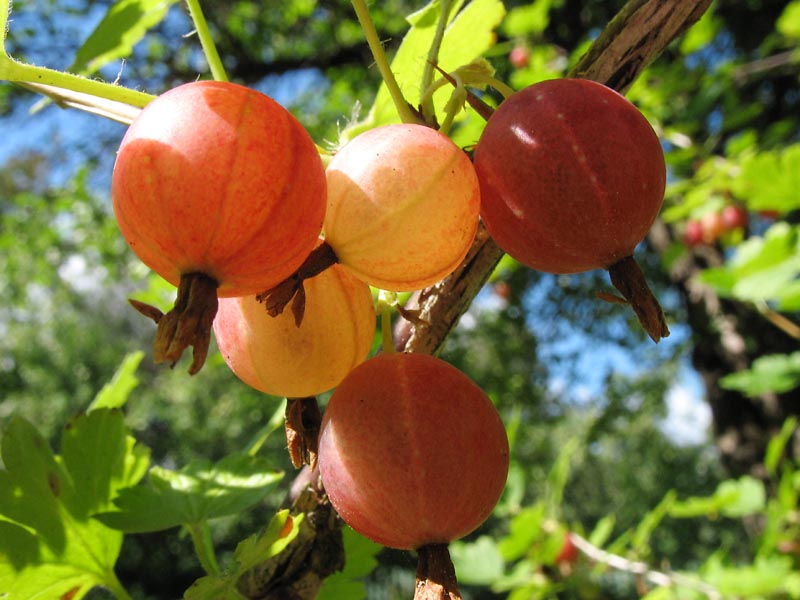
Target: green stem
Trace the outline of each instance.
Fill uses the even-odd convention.
[[[121,86],[77,75],[43,67],[25,64],[15,61],[3,53],[0,57],[0,79],[12,82],[25,83],[32,83],[49,85],[122,103],[137,107],[143,107],[153,99],[152,95]]]
[[[193,21],[207,61],[209,65],[213,78],[218,81],[228,81],[227,75],[216,47],[211,36],[208,25],[199,3],[199,0],[186,0],[190,15]]]
[[[214,551],[209,528],[207,521],[203,520],[200,523],[188,524],[186,526],[191,536],[195,549],[196,553],[203,568],[208,575],[219,575],[220,569]]]
[[[107,589],[119,600],[133,600],[130,595],[118,579],[115,573],[111,570],[102,585]]]
[[[391,69],[376,29],[372,21],[364,0],[351,0],[352,4],[369,46],[381,75],[401,119],[405,123],[420,123],[419,119],[411,109],[402,92]]]
[[[438,58],[447,25],[449,21],[449,16],[452,5],[452,0],[440,0],[440,6],[441,12],[425,65],[423,73],[422,84],[421,90],[427,90],[434,81],[434,75],[435,67],[438,63]],[[425,119],[431,122],[434,122],[435,112],[432,95],[423,100],[421,104],[421,111]]]
[[[397,303],[397,293],[384,290],[380,290],[378,297],[377,310],[381,320],[381,340],[383,352],[388,353],[394,352],[395,348],[391,320],[393,309]]]
[[[249,456],[255,456],[271,434],[284,425],[286,408],[286,401],[284,400],[267,423],[262,427],[252,439],[248,445],[246,451]]]

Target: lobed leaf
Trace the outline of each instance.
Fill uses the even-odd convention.
[[[80,598],[95,586],[119,587],[112,569],[121,549],[122,533],[109,529],[92,518],[92,511],[107,506],[119,487],[135,484],[144,472],[140,465],[147,457],[127,435],[121,411],[100,409],[77,417],[67,426],[62,437],[63,455],[55,456],[45,440],[29,422],[18,417],[12,419],[3,435],[2,456],[6,468],[0,472],[0,589],[7,591],[11,598],[60,597]]]
[[[261,500],[268,492],[272,485],[283,477],[283,473],[271,470],[269,463],[264,459],[238,453],[227,456],[215,464],[207,460],[194,461],[178,471],[153,466],[148,475],[148,484],[122,489],[114,502],[115,508],[97,515],[99,520],[112,528],[133,533],[164,530],[184,524],[195,524],[207,520],[241,512]]]

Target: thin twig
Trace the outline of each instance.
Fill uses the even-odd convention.
[[[692,589],[701,592],[713,600],[722,600],[722,594],[711,585],[697,579],[675,572],[663,572],[652,569],[645,563],[638,561],[633,561],[621,556],[608,552],[597,547],[581,536],[572,532],[570,538],[573,544],[585,555],[593,561],[604,564],[614,569],[627,572],[644,578],[654,584],[663,587],[670,587],[679,586]]]

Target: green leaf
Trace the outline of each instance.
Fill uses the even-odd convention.
[[[754,360],[750,369],[730,374],[720,380],[720,386],[726,389],[738,390],[751,397],[755,397],[768,392],[784,393],[791,390],[800,385],[800,351],[788,355],[780,354],[763,356]]]
[[[501,555],[506,561],[510,562],[520,558],[526,554],[535,540],[542,536],[542,524],[545,518],[545,505],[542,501],[532,506],[524,509],[514,517],[509,526],[509,534],[501,540],[498,545]]]
[[[461,11],[457,13],[446,29],[439,55],[439,65],[447,71],[469,63],[483,54],[494,42],[493,30],[501,21],[506,11],[501,0],[473,0]],[[391,68],[406,99],[414,106],[420,101],[422,94],[421,84],[426,61],[434,36],[440,8],[438,1],[434,1],[408,18],[412,26],[406,34],[391,63]],[[351,139],[365,130],[382,125],[399,122],[399,118],[386,86],[382,84],[368,116],[363,122],[354,124],[344,132],[343,140]],[[441,114],[449,96],[449,90],[445,89],[434,96],[437,114]]]
[[[788,38],[795,40],[800,40],[800,0],[794,0],[787,4],[783,12],[776,22],[776,27],[779,32]]]
[[[702,516],[714,517],[721,514],[731,518],[737,518],[758,512],[764,509],[766,502],[766,495],[763,483],[749,476],[745,476],[737,480],[729,480],[721,482],[712,496],[706,497],[690,497],[685,500],[676,502],[669,508],[669,515],[675,518],[690,518]]]
[[[131,55],[134,47],[144,36],[147,31],[162,21],[171,5],[178,0],[117,0],[109,9],[106,15],[77,52],[74,62],[68,70],[76,73],[91,74],[110,62]]]
[[[244,574],[258,565],[278,555],[298,536],[304,515],[294,516],[290,515],[288,510],[282,510],[274,516],[263,533],[251,536],[239,543],[234,553],[233,561],[222,574],[203,577],[197,580],[186,592],[184,596],[185,600],[242,600],[245,598],[237,590],[237,583]]]
[[[137,386],[139,381],[135,373],[144,355],[142,351],[129,354],[125,357],[112,378],[100,391],[96,396],[87,410],[91,411],[103,408],[121,408],[126,402],[131,391]]]
[[[700,274],[700,279],[713,287],[721,295],[736,298],[745,301],[759,302],[776,301],[780,309],[790,311],[800,309],[800,229],[785,222],[779,222],[770,227],[763,237],[753,237],[744,242],[738,247],[735,255],[722,267],[708,269]]]
[[[112,500],[118,489],[137,484],[146,470],[149,459],[148,453],[143,454],[131,444],[136,442],[127,436],[122,414],[119,410],[99,409],[87,414],[80,415],[68,423],[61,437],[62,458],[69,471],[75,489],[80,491],[75,501],[82,513],[89,515],[109,509],[112,505]]]
[[[366,598],[366,588],[363,579],[373,571],[378,564],[376,556],[384,547],[368,539],[348,527],[344,527],[342,531],[345,556],[345,566],[343,570],[335,573],[326,579],[318,595],[316,600],[358,600]]]
[[[154,466],[148,474],[148,484],[122,489],[114,502],[116,510],[99,514],[97,518],[109,526],[127,532],[143,532],[163,530],[185,524],[194,524],[206,520],[238,513],[248,508],[262,499],[273,484],[282,478],[283,473],[272,471],[268,462],[261,458],[240,454],[232,454],[214,464],[206,460],[195,460],[177,472]]]
[[[751,210],[777,210],[786,212],[800,207],[800,144],[795,144],[779,150],[761,152],[749,156],[742,161],[740,175],[733,181],[733,188],[738,197],[742,198]]]
[[[458,581],[465,584],[487,586],[498,580],[503,575],[505,568],[505,562],[496,543],[489,536],[481,536],[474,541],[468,543],[463,541],[451,542],[449,550],[456,570]]]
[[[602,547],[607,541],[612,533],[617,520],[614,515],[610,514],[600,519],[589,536],[588,541],[593,545],[597,547]]]
[[[783,457],[787,445],[798,426],[798,417],[790,417],[785,420],[780,432],[771,439],[769,443],[765,454],[764,465],[770,475],[773,476],[777,473],[778,468]]]
[[[108,529],[90,516],[92,511],[107,504],[119,486],[135,483],[137,470],[128,468],[134,447],[128,440],[120,412],[103,409],[75,418],[64,432],[62,439],[63,456],[55,457],[44,439],[30,423],[19,417],[13,418],[5,431],[2,442],[2,456],[6,469],[0,472],[0,516],[9,521],[0,521],[3,541],[0,545],[0,582],[11,598],[57,597],[69,593],[75,598],[81,597],[92,588],[100,585],[119,590],[119,584],[112,570],[121,547],[122,533]]]

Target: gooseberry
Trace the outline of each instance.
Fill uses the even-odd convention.
[[[647,233],[661,207],[665,185],[665,163],[659,140],[642,114],[624,97],[607,87],[589,80],[559,79],[538,83],[512,95],[501,104],[489,120],[476,148],[474,162],[480,183],[482,202],[481,215],[491,235],[502,249],[527,266],[551,273],[573,273],[607,267],[630,254]]]
[[[324,226],[325,238],[340,261],[357,276],[373,286],[392,291],[411,291],[429,286],[451,273],[465,257],[476,233],[480,207],[480,192],[474,169],[467,155],[444,135],[428,127],[412,124],[393,124],[376,128],[359,135],[337,152],[327,167],[328,201]]]
[[[505,429],[498,413],[485,393],[462,372],[440,359],[424,354],[391,353],[378,355],[355,368],[335,390],[324,413],[319,443],[319,466],[323,484],[334,508],[352,528],[380,544],[401,549],[414,549],[429,545],[446,544],[473,531],[488,517],[503,492],[509,464],[509,449]]]
[[[335,265],[304,283],[304,316],[299,327],[288,310],[273,318],[253,296],[220,299],[214,329],[216,340],[224,359],[233,372],[247,384],[267,394],[296,398],[316,395],[335,387],[354,367],[365,360],[374,338],[376,317],[370,287],[356,278],[340,265]]]
[[[705,213],[700,220],[702,231],[703,242],[709,245],[713,244],[725,233],[726,227],[721,212],[715,210]]]
[[[250,295],[276,284],[295,271],[313,249],[321,229],[325,208],[325,178],[323,165],[312,139],[295,117],[268,96],[234,83],[203,81],[181,85],[161,95],[145,107],[126,132],[119,149],[112,178],[113,209],[123,236],[137,256],[164,279],[179,287],[176,307],[168,314],[138,302],[134,306],[158,322],[154,352],[156,362],[177,362],[186,346],[194,345],[193,373],[203,365],[218,297]]]
[[[686,224],[684,235],[684,241],[688,247],[693,247],[703,242],[703,227],[701,221],[698,219],[689,219]]]
[[[730,204],[723,207],[721,215],[723,224],[726,231],[732,231],[738,229],[742,229],[746,227],[748,223],[748,212],[744,207],[738,204]]]
[[[491,115],[477,145],[473,159],[481,189],[481,217],[498,246],[518,261],[532,268],[551,273],[574,273],[603,268],[608,269],[617,288],[619,279],[631,281],[626,291],[642,289],[643,278],[631,258],[636,245],[645,237],[662,205],[666,177],[663,153],[656,133],[635,106],[614,90],[594,81],[567,78],[540,82],[509,96]],[[660,307],[645,309],[647,324],[637,309],[640,318],[654,340],[668,334]],[[639,301],[627,297],[636,310]]]

